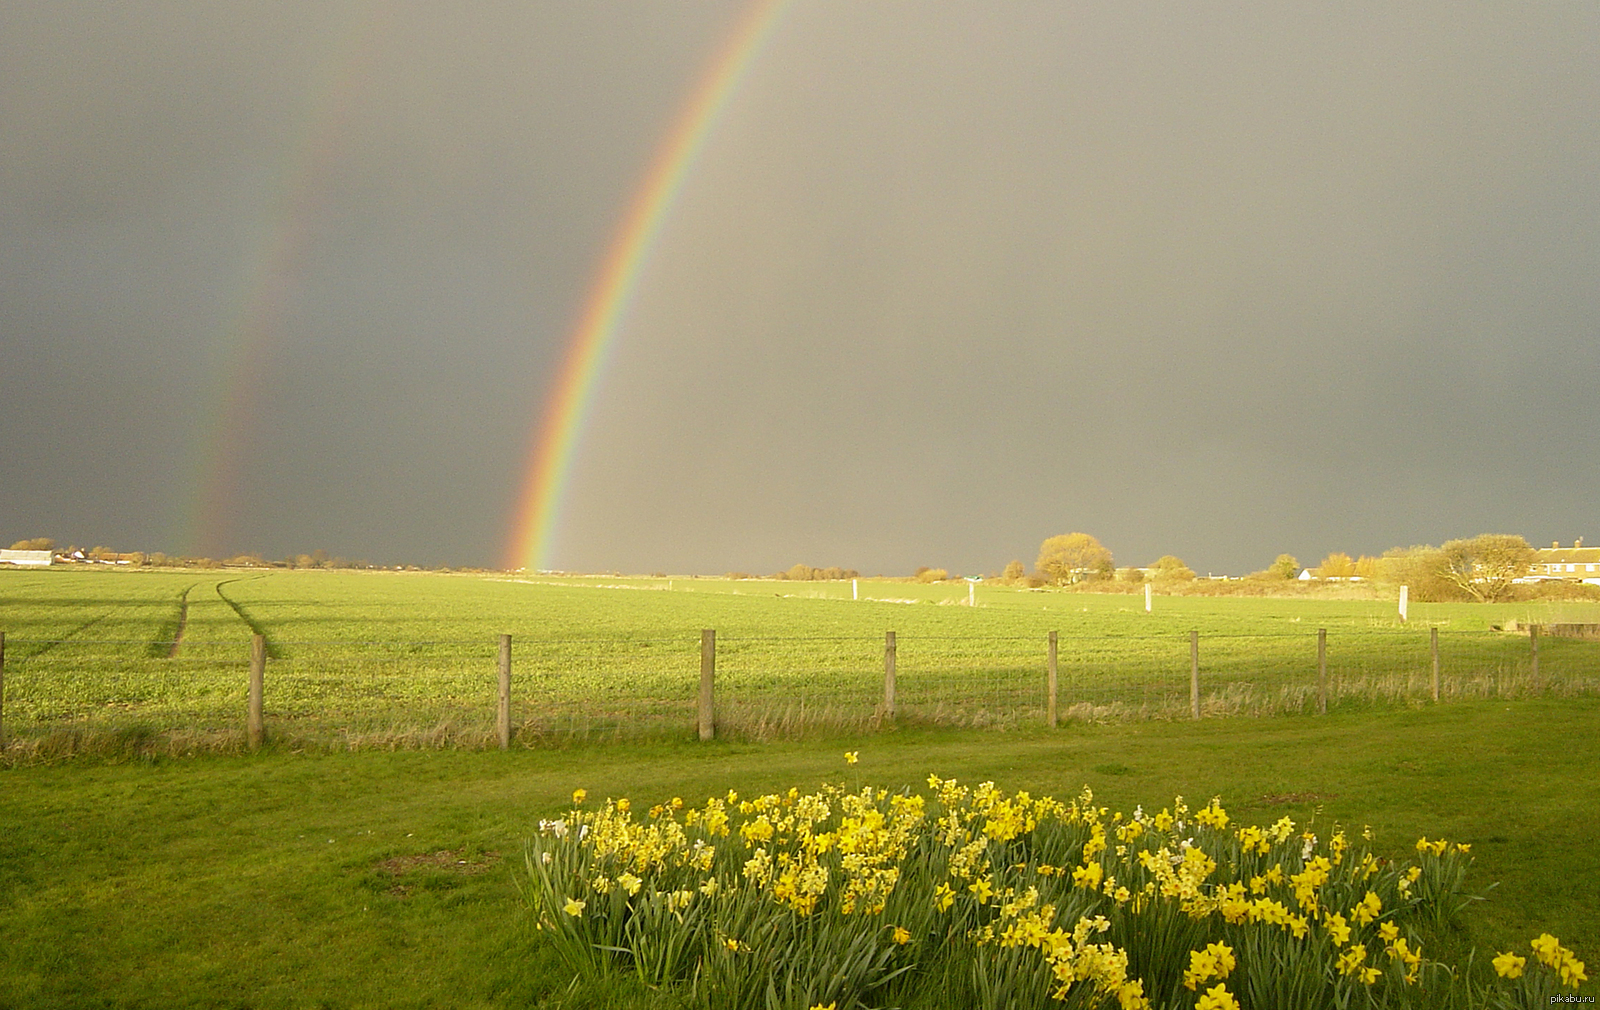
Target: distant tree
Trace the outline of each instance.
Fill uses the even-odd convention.
[[[1448,541],[1440,549],[1444,562],[1442,577],[1481,602],[1495,602],[1509,595],[1514,579],[1527,575],[1538,555],[1522,536],[1505,534],[1481,534],[1475,537]]]
[[[1128,567],[1116,569],[1115,576],[1117,581],[1133,583],[1141,583],[1146,581],[1146,573],[1142,568]]]
[[[1151,575],[1152,581],[1183,581],[1192,580],[1196,577],[1194,572],[1180,559],[1172,555],[1164,555],[1151,565]]]
[[[1110,578],[1114,572],[1112,554],[1094,536],[1081,532],[1074,532],[1048,538],[1042,543],[1036,565],[1037,570],[1052,584],[1070,584],[1088,580]]]
[[[1379,579],[1381,575],[1379,559],[1368,555],[1361,555],[1354,564],[1354,576],[1370,581]]]
[[[100,560],[114,560],[117,556],[117,552],[111,548],[103,545],[97,545],[88,552],[88,557]]]
[[[1297,577],[1300,567],[1298,560],[1292,555],[1284,553],[1277,556],[1273,563],[1265,570],[1270,574],[1282,579],[1293,579]]]
[[[1025,577],[1026,573],[1024,564],[1019,560],[1012,560],[1004,568],[1001,579],[1005,584],[1012,585],[1022,581]]]
[[[917,581],[924,583],[931,583],[943,581],[949,578],[948,570],[940,568],[932,568],[924,567],[918,569],[916,576]]]
[[[1393,548],[1385,552],[1378,561],[1382,581],[1408,587],[1411,599],[1421,602],[1447,602],[1471,599],[1471,595],[1443,575],[1449,563],[1441,549],[1428,545],[1418,545],[1407,548]]]
[[[1334,578],[1343,579],[1349,578],[1355,574],[1355,562],[1347,553],[1339,552],[1333,552],[1326,556],[1317,568],[1316,573],[1318,578],[1330,579]]]
[[[46,537],[20,540],[12,544],[10,549],[35,551],[42,550],[55,550],[55,540]]]

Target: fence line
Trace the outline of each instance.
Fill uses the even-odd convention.
[[[1062,637],[1054,630],[1043,636],[883,636],[881,687],[871,685],[872,641],[860,636],[719,636],[713,628],[701,631],[699,692],[692,683],[692,636],[514,639],[501,634],[497,651],[479,639],[294,641],[271,642],[252,634],[246,671],[236,642],[188,640],[178,655],[152,656],[145,641],[76,638],[28,640],[0,636],[0,748],[39,749],[55,738],[183,736],[224,741],[238,739],[239,688],[246,694],[242,746],[257,749],[271,737],[348,746],[487,746],[589,737],[672,735],[696,728],[699,738],[796,735],[816,730],[869,728],[899,721],[968,726],[1059,725],[1061,721],[1329,712],[1329,708],[1450,698],[1600,693],[1600,644],[1530,632],[1524,648],[1506,633],[1454,632],[1443,649],[1438,627],[1431,627],[1425,649],[1416,631],[1360,631],[1330,639],[1327,629],[1316,629],[1314,655],[1308,633]],[[1181,702],[1181,642],[1189,644],[1188,705]],[[498,671],[498,692],[489,689],[491,662]]]

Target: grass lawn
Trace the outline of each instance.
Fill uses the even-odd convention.
[[[1282,815],[1375,830],[1379,849],[1405,857],[1418,835],[1471,842],[1477,862],[1468,885],[1479,892],[1499,880],[1490,900],[1469,912],[1469,943],[1504,950],[1548,929],[1593,966],[1600,965],[1600,851],[1593,839],[1600,794],[1600,701],[1580,698],[1485,702],[1308,717],[1070,726],[1057,732],[902,731],[808,743],[675,743],[510,752],[282,753],[121,764],[79,762],[0,769],[0,1007],[143,1006],[515,1006],[584,998],[526,929],[516,888],[522,842],[538,818],[563,810],[573,788],[645,801],[841,781],[920,788],[930,772],[1067,798],[1087,782],[1112,807],[1165,806],[1177,792],[1197,802],[1219,793],[1238,823],[1271,821]],[[843,750],[860,749],[861,763],[847,770]]]

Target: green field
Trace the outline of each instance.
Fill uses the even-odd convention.
[[[1598,643],[1544,638],[1535,682],[1528,637],[1490,630],[1508,620],[1548,623],[1600,620],[1597,608],[1570,604],[1414,605],[1404,626],[1388,601],[1158,597],[1148,616],[1140,598],[982,587],[968,608],[965,586],[876,581],[823,584],[712,580],[533,579],[430,573],[0,571],[8,760],[0,766],[0,1006],[685,1006],[680,993],[648,991],[621,980],[578,983],[531,930],[517,887],[522,842],[579,787],[648,802],[842,781],[842,750],[861,750],[861,780],[921,790],[929,772],[1067,798],[1087,783],[1115,809],[1221,795],[1240,824],[1293,818],[1375,829],[1379,851],[1402,860],[1419,834],[1473,844],[1468,889],[1490,897],[1428,948],[1451,961],[1519,946],[1548,929],[1593,965],[1600,954],[1600,860],[1591,835],[1600,792]],[[268,637],[267,750],[240,755],[250,636]],[[701,628],[718,632],[718,742],[691,742]],[[513,634],[518,747],[491,751],[498,634]],[[1042,720],[1046,635],[1060,632],[1062,726],[1051,732]],[[897,632],[899,720],[880,722],[884,631]],[[1188,721],[1189,631],[1200,632],[1204,720]],[[1329,715],[1315,716],[1317,628],[1328,629]],[[1430,704],[1428,631],[1441,632],[1443,705]]]
[[[289,753],[120,762],[81,761],[0,769],[0,1007],[342,1007],[681,1006],[675,997],[626,986],[578,986],[528,927],[517,889],[522,847],[541,817],[559,816],[575,786],[648,804],[679,794],[691,801],[734,788],[745,794],[847,779],[922,789],[929,773],[1068,798],[1087,782],[1112,809],[1160,808],[1179,792],[1195,803],[1219,793],[1239,823],[1268,823],[1284,815],[1321,825],[1372,826],[1379,851],[1404,860],[1420,834],[1474,844],[1467,889],[1490,898],[1467,912],[1461,932],[1423,949],[1458,961],[1470,945],[1491,956],[1550,930],[1593,967],[1600,958],[1600,852],[1593,844],[1594,811],[1600,802],[1600,702],[1549,698],[1303,717],[1086,725],[1001,733],[919,728],[821,742],[654,742],[513,752]],[[847,771],[839,755],[858,748],[861,763]]]
[[[1047,635],[1060,633],[1058,712],[1066,722],[1188,716],[1191,630],[1200,633],[1200,708],[1208,716],[1311,712],[1318,704],[1316,630],[1328,630],[1326,695],[1332,711],[1431,699],[1430,628],[1440,632],[1443,699],[1584,694],[1600,688],[1600,642],[1545,638],[1535,680],[1528,637],[1490,630],[1505,621],[1600,622],[1600,604],[1415,604],[1403,625],[1391,600],[1158,597],[1149,615],[1138,597],[979,586],[971,607],[966,585],[873,580],[828,583],[708,579],[529,579],[465,574],[307,571],[0,571],[0,630],[6,633],[5,722],[16,755],[152,742],[176,751],[230,749],[241,742],[250,635],[263,634],[268,644],[267,719],[276,738],[319,747],[485,745],[493,740],[497,637],[513,635],[514,714],[519,742],[682,736],[692,729],[702,628],[717,630],[717,717],[721,732],[755,738],[857,730],[880,723],[886,630],[897,633],[897,716],[901,721],[968,726],[1037,724],[1045,720]]]

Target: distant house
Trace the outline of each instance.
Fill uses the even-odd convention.
[[[53,553],[49,550],[26,550],[0,549],[0,563],[8,564],[16,566],[35,567],[48,566],[53,563]]]
[[[1571,547],[1562,548],[1558,542],[1553,542],[1550,548],[1536,549],[1537,557],[1528,576],[1530,581],[1537,581],[1557,579],[1579,581],[1591,584],[1600,584],[1600,548],[1592,547],[1584,548],[1580,537]]]

